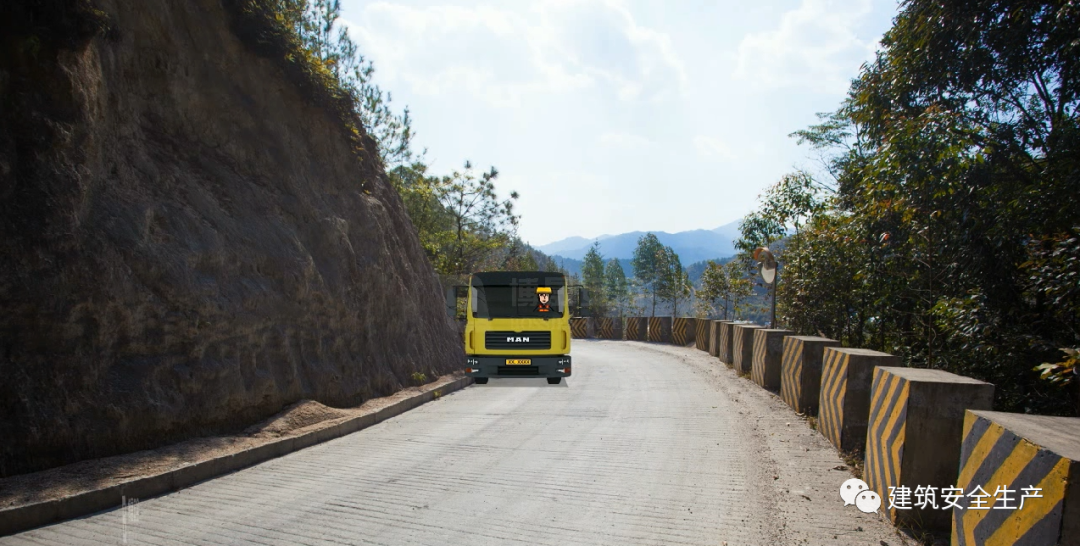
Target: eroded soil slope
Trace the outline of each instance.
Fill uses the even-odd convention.
[[[387,183],[370,138],[351,139],[338,117],[289,78],[281,61],[258,51],[236,26],[235,2],[146,0],[59,0],[40,2],[15,0],[2,9],[0,28],[0,434],[0,477],[81,460],[142,449],[193,436],[241,428],[306,398],[330,406],[350,406],[407,385],[416,370],[434,377],[453,369],[458,351],[454,330],[444,315],[440,290],[396,193]]]

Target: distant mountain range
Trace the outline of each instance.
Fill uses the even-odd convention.
[[[652,232],[662,244],[669,246],[678,254],[684,267],[703,260],[727,258],[737,253],[732,242],[740,237],[738,220],[711,230],[702,229],[672,233],[657,231]],[[599,250],[605,260],[617,257],[620,261],[632,259],[634,250],[640,237],[648,232],[636,231],[614,235],[602,235],[593,239],[575,236],[543,245],[534,245],[535,248],[550,256],[558,262],[560,258],[576,261],[582,260],[594,241],[599,242]]]

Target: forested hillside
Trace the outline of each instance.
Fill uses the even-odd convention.
[[[973,1],[945,3],[917,0],[904,3],[875,60],[864,66],[844,102],[814,125],[792,135],[821,154],[827,169],[821,173],[793,172],[762,195],[760,208],[743,224],[745,250],[777,240],[783,225],[796,228],[781,258],[780,316],[782,324],[804,332],[819,332],[851,346],[874,348],[899,355],[911,366],[939,368],[992,382],[997,386],[997,410],[1071,414],[1078,412],[1077,349],[1080,345],[1080,209],[1076,206],[1080,180],[1080,6],[1070,2]]]

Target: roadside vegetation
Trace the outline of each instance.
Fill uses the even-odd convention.
[[[819,115],[821,122],[792,135],[821,154],[822,173],[797,172],[786,176],[761,196],[759,209],[744,222],[741,250],[772,244],[782,238],[778,320],[784,327],[839,339],[845,344],[899,354],[910,366],[939,368],[995,383],[997,391],[996,410],[1080,415],[1080,385],[1076,378],[1080,335],[1080,210],[1076,207],[1080,178],[1080,7],[1073,3],[976,0],[959,4],[914,0],[904,3],[875,60],[865,65],[837,111]]]

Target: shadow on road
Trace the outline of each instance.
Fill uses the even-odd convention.
[[[480,388],[487,388],[498,387],[503,388],[524,387],[535,388],[539,387],[564,388],[568,388],[568,382],[567,378],[558,384],[553,385],[547,384],[545,378],[496,378],[494,377],[489,379],[488,383],[483,385],[475,384],[472,386]]]

